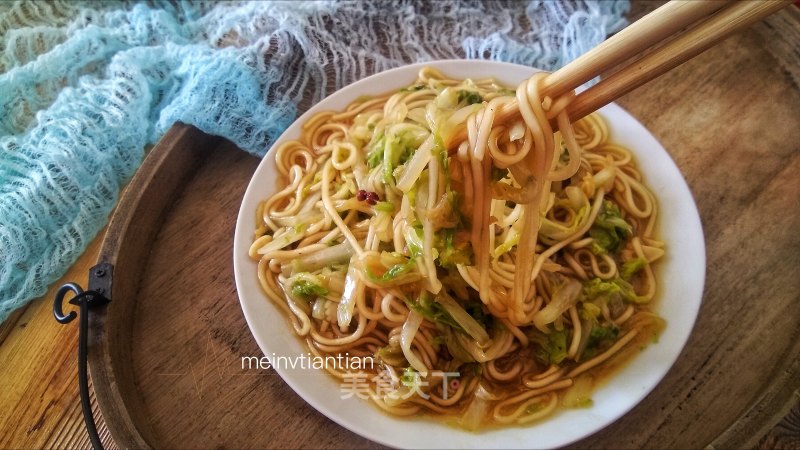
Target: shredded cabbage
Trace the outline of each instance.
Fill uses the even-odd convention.
[[[605,199],[594,223],[590,229],[589,234],[593,239],[592,251],[597,254],[604,253],[615,254],[632,234],[632,227],[621,216],[620,208],[613,202]]]

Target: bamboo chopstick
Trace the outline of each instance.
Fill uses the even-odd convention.
[[[575,121],[585,116],[636,88],[674,68],[710,48],[730,35],[743,29],[786,6],[792,3],[792,0],[764,1],[744,1],[736,2],[718,12],[707,20],[677,37],[656,50],[606,78],[577,96],[567,108],[571,120]]]
[[[544,94],[554,98],[573,90],[596,77],[601,73],[655,45],[701,19],[709,16],[728,4],[730,0],[718,1],[675,1],[669,2],[628,26],[613,36],[545,78],[542,88]]]
[[[699,1],[672,0],[605,41],[571,63],[552,73],[543,80],[542,94],[554,98],[564,94],[605,72],[655,46],[650,53],[628,64],[590,88],[582,92],[568,105],[567,110],[570,120],[576,121],[638,87],[694,57],[736,32],[790,4],[793,0],[711,0]],[[509,102],[495,112],[494,122],[500,124],[518,117],[519,113],[516,103]],[[466,139],[466,130],[461,130],[445,143],[450,151]]]

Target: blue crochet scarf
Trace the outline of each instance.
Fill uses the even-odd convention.
[[[129,180],[143,159],[145,146],[155,143],[176,120],[193,125],[210,134],[222,136],[249,152],[261,156],[294,118],[299,107],[307,107],[340,87],[371,74],[407,63],[444,58],[476,58],[509,61],[553,70],[586,51],[625,25],[628,2],[586,1],[475,2],[451,1],[424,2],[408,0],[387,2],[149,2],[145,4],[125,2],[21,1],[0,3],[0,271],[0,322],[19,306],[41,295],[75,261],[106,222],[122,186]]]

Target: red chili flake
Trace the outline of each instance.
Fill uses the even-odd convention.
[[[379,201],[379,197],[377,193],[375,192],[368,192],[367,195],[367,199],[375,202]]]
[[[450,389],[454,391],[457,391],[460,385],[460,381],[457,379],[452,379],[449,384],[450,385]]]
[[[359,190],[356,195],[356,199],[359,201],[364,201],[366,198],[367,200],[367,192],[364,190]]]

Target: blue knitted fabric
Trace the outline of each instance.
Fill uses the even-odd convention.
[[[524,2],[404,1],[382,2],[110,2],[34,1],[0,2],[0,322],[18,306],[45,293],[49,284],[61,276],[105,224],[122,188],[140,164],[148,144],[154,144],[176,120],[191,124],[208,133],[223,136],[249,152],[260,156],[301,111],[338,88],[368,75],[407,63],[446,58],[481,58],[514,62],[554,70],[623,27],[628,2],[547,0]]]

